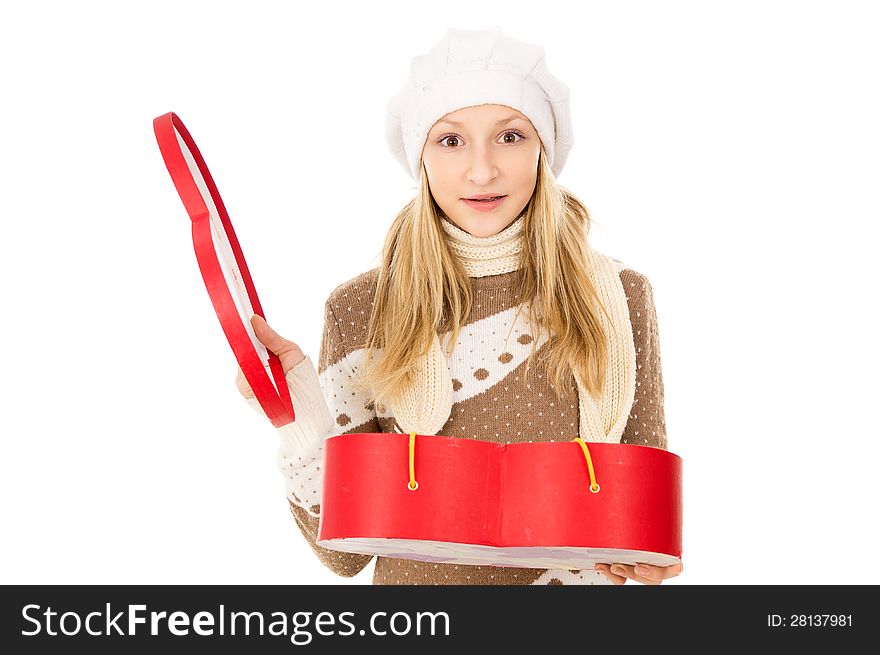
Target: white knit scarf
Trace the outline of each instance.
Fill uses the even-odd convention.
[[[579,434],[584,441],[619,443],[635,396],[636,360],[632,327],[624,288],[612,259],[588,246],[589,274],[600,301],[610,316],[610,321],[600,314],[606,331],[609,365],[602,392],[594,395],[587,392],[578,375],[574,375],[579,397]],[[390,405],[401,432],[434,435],[441,430],[450,416],[452,407],[452,381],[447,359],[437,335],[430,350],[417,364],[413,384]],[[479,277],[510,272],[520,268],[524,219],[522,214],[509,226],[497,234],[489,237],[474,237],[444,218],[440,220],[452,251],[459,257],[470,277]]]

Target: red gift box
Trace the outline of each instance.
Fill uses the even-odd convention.
[[[682,458],[664,449],[627,444],[570,442],[544,442],[507,444],[442,436],[389,433],[359,433],[330,437],[325,441],[323,499],[317,544],[335,550],[435,562],[540,568],[592,569],[596,562],[667,566],[681,562],[682,501],[681,490]]]

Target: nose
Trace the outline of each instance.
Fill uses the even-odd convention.
[[[477,146],[472,149],[472,156],[468,166],[467,175],[469,181],[478,186],[482,186],[486,184],[497,177],[498,172],[494,157],[490,148],[483,146]]]

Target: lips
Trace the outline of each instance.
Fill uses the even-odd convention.
[[[507,196],[501,195],[500,196],[482,197],[464,198],[467,200],[477,202],[489,202],[497,200]]]
[[[477,199],[463,198],[462,201],[472,209],[481,212],[490,212],[495,210],[502,205],[507,196],[496,196],[495,199]]]

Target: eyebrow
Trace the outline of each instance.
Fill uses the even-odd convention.
[[[508,123],[521,118],[520,116],[510,116],[510,117],[502,119],[496,122],[496,126]],[[462,123],[454,121],[443,119],[445,120],[438,121],[438,125],[443,123],[457,127],[462,127]]]

